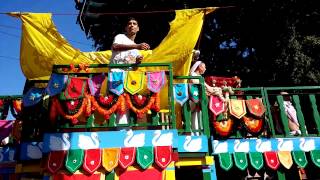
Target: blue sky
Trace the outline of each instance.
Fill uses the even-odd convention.
[[[82,51],[95,51],[92,46],[93,42],[86,38],[85,34],[76,22],[78,12],[75,8],[75,2],[72,0],[2,0],[0,8],[0,59],[0,96],[5,95],[17,95],[22,94],[25,81],[25,78],[21,70],[20,65],[19,53],[20,53],[21,26],[21,22],[19,19],[11,17],[2,13],[15,11],[22,12],[53,13],[53,20],[59,32],[71,43],[73,47],[80,49]],[[54,15],[57,14],[74,14],[72,15]]]

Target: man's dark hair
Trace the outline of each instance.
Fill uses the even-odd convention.
[[[136,21],[138,24],[139,24],[137,19],[133,17],[128,17],[127,21],[125,22],[127,23],[132,20]]]

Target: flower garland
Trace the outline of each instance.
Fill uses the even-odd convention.
[[[105,109],[99,105],[94,96],[90,96],[90,97],[92,104],[92,111],[93,111],[97,110],[99,113],[103,115],[106,120],[108,120],[110,117],[110,115],[117,111],[120,114],[124,114],[126,111],[125,102],[124,104],[124,99],[123,95],[120,95],[118,98],[117,102],[108,109]]]
[[[0,107],[0,119],[6,119],[8,114],[10,104],[9,99],[0,99],[1,106]]]
[[[22,109],[22,100],[20,99],[12,99],[11,106],[10,104],[10,109],[12,116],[16,118],[17,119],[19,119],[21,115]]]
[[[135,114],[136,112],[137,118],[143,118],[143,115],[149,111],[147,110],[151,110],[150,109],[155,111],[158,112],[160,111],[160,97],[159,93],[155,93],[151,96],[149,101],[147,105],[140,109],[136,108],[133,104],[131,100],[130,95],[125,93],[124,95],[126,99],[126,102],[130,110],[131,109]]]
[[[13,100],[13,106],[14,110],[18,113],[17,114],[21,113],[22,109],[22,100],[20,99],[17,99]]]
[[[141,95],[136,94],[132,96],[130,96],[131,100],[133,103],[133,105],[135,105],[139,108],[141,108],[145,106],[146,106],[147,102],[147,98],[150,98],[150,95],[149,97]]]
[[[52,101],[52,105],[50,111],[50,118],[51,122],[54,122],[56,118],[57,115],[61,115],[66,119],[70,120],[73,125],[77,124],[78,123],[78,119],[77,118],[82,114],[85,109],[86,111],[86,107],[88,103],[88,99],[86,98],[84,98],[81,106],[78,111],[78,112],[73,115],[69,115],[65,113],[59,101],[55,96]]]
[[[83,70],[88,73],[89,71],[89,65],[84,63],[80,63],[79,66],[79,68],[76,68],[74,64],[70,64],[70,70],[76,73],[81,72],[79,71]],[[64,71],[66,70],[65,68]]]
[[[82,106],[83,98],[79,98],[81,99],[64,100],[60,100],[60,104],[62,105],[63,110],[69,114],[70,115],[72,115],[78,112],[79,108]]]
[[[111,95],[105,95],[107,96],[100,95],[99,97],[95,97],[96,101],[100,104],[99,105],[105,108],[109,108],[111,107],[117,102],[118,98],[115,98],[114,95],[110,94]]]

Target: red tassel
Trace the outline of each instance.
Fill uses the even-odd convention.
[[[137,113],[137,118],[142,119],[144,114],[145,113]]]
[[[78,123],[78,119],[76,118],[72,118],[71,121],[72,124],[74,125]]]
[[[111,115],[108,114],[104,115],[104,119],[107,120],[111,119],[110,118],[110,116]]]

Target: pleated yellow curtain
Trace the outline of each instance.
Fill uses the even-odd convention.
[[[71,46],[58,31],[51,18],[53,16],[49,13],[13,13],[8,14],[12,16],[20,18],[22,22],[22,36],[20,50],[20,62],[22,71],[28,80],[42,80],[49,79],[53,65],[68,64],[77,64],[81,63],[92,64],[108,64],[111,56],[111,50],[96,52],[82,52],[78,49]],[[158,47],[153,50],[140,52],[145,56],[143,63],[149,63],[153,62],[162,63],[172,63],[173,65],[174,75],[188,75],[191,62],[192,51],[196,44],[201,31],[204,15],[214,11],[216,8],[211,7],[207,8],[190,9],[180,10],[176,10],[176,17],[170,24],[170,30],[168,34],[163,40]],[[146,70],[158,70],[155,68],[149,68]]]

